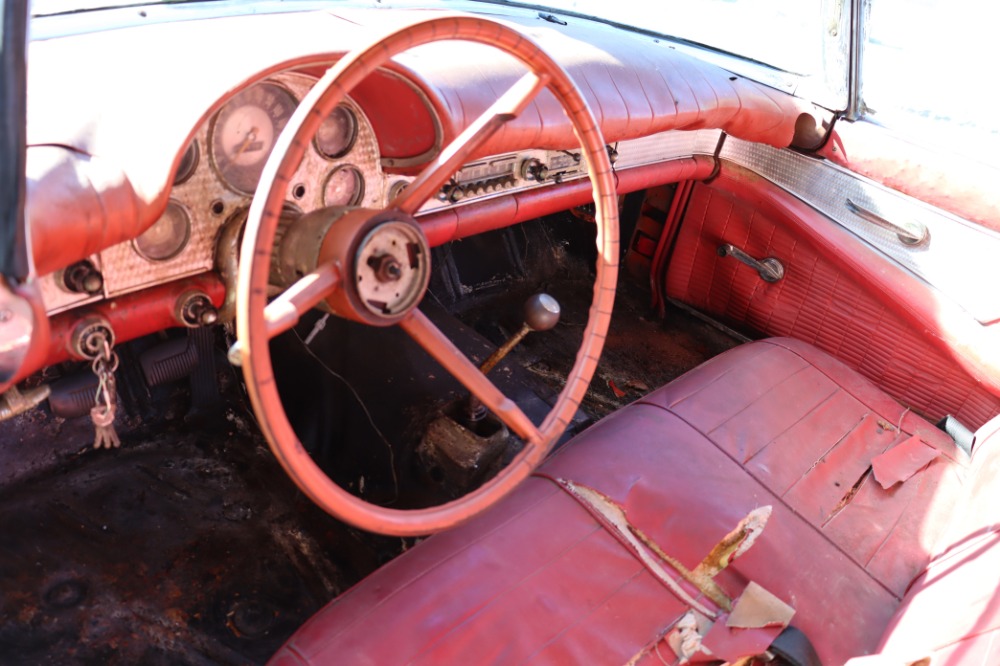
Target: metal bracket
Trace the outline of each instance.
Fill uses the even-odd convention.
[[[732,257],[756,270],[762,280],[771,283],[779,281],[784,277],[784,268],[782,264],[778,259],[771,257],[757,260],[731,244],[723,244],[718,247],[717,252],[720,257],[732,256]]]
[[[32,409],[48,398],[51,392],[50,385],[43,384],[34,388],[28,389],[23,393],[15,386],[11,386],[0,398],[0,421],[4,421]]]

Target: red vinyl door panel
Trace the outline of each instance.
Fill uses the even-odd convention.
[[[974,430],[1000,411],[1000,400],[972,377],[943,348],[938,333],[904,318],[907,303],[891,302],[885,294],[808,231],[808,225],[836,225],[817,213],[808,220],[781,213],[782,208],[746,200],[747,181],[770,197],[792,197],[770,184],[745,173],[733,174],[737,167],[727,167],[711,184],[697,183],[693,188],[666,272],[666,295],[713,316],[736,329],[757,336],[789,336],[808,342],[844,361],[906,406],[934,421],[950,413]],[[785,267],[785,277],[774,284],[763,281],[754,270],[730,257],[720,257],[716,249],[727,242],[756,258],[777,257]],[[872,262],[887,261],[858,239],[858,253],[870,252]]]

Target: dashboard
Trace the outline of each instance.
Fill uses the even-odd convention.
[[[237,252],[237,240],[265,164],[277,138],[304,95],[317,82],[313,75],[294,71],[277,74],[247,86],[228,99],[196,132],[184,151],[174,175],[166,207],[155,223],[135,238],[117,244],[39,280],[46,309],[50,315],[219,268]],[[286,216],[289,222],[306,213],[325,207],[383,207],[415,178],[410,175],[385,171],[376,133],[363,107],[349,96],[321,125],[286,192]],[[579,151],[530,149],[486,157],[464,165],[418,213],[418,218],[507,195],[584,180],[588,173]],[[615,167],[626,169],[699,154],[711,154],[721,134],[717,131],[670,131],[607,145]]]
[[[297,104],[328,67],[349,51],[379,39],[387,30],[427,18],[427,10],[383,9],[347,3],[333,11],[289,11],[283,4],[261,14],[206,4],[164,6],[143,14],[124,7],[102,15],[130,24],[130,30],[63,28],[59,20],[33,27],[27,97],[26,213],[33,264],[32,304],[48,314],[50,329],[21,373],[68,358],[81,358],[78,342],[90,319],[106,320],[120,342],[179,324],[196,326],[231,317],[240,234],[266,158]],[[539,43],[576,81],[598,121],[614,166],[619,193],[712,174],[722,134],[781,147],[791,143],[798,117],[816,107],[689,57],[651,36],[613,31],[586,21],[554,23],[521,8],[493,6],[491,18],[509,23]],[[433,44],[401,54],[356,86],[311,142],[284,195],[287,223],[318,209],[337,206],[382,208],[524,74],[524,66],[490,47],[453,41]],[[588,203],[591,192],[572,125],[553,96],[545,92],[490,137],[416,213],[431,246]],[[187,306],[202,308],[192,319]]]

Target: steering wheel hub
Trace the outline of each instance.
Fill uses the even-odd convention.
[[[353,282],[361,303],[374,317],[384,317],[394,322],[415,307],[422,298],[430,278],[429,250],[424,235],[412,221],[390,220],[379,224],[368,232],[359,245],[354,261]]]

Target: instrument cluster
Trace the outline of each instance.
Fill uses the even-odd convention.
[[[216,244],[223,227],[245,215],[276,140],[315,78],[289,71],[249,86],[228,100],[196,133],[178,165],[168,204],[160,219],[136,239],[108,248],[86,261],[103,278],[100,290],[78,291],[65,279],[68,269],[42,279],[43,296],[50,315],[101,298],[112,297],[210,270],[216,266]],[[381,168],[376,137],[362,109],[348,98],[325,119],[289,186],[285,199],[290,213],[299,214],[327,206],[385,206],[390,187]]]
[[[315,82],[315,77],[288,71],[256,83],[235,94],[199,128],[177,166],[167,206],[159,219],[139,237],[106,249],[66,269],[41,278],[39,283],[49,315],[216,269],[229,281],[234,279],[233,261],[248,209],[274,145],[299,103]],[[358,206],[382,208],[414,178],[383,173],[375,132],[360,106],[348,97],[321,125],[285,192],[286,212],[289,219],[328,206]],[[587,177],[585,164],[575,150],[529,150],[489,157],[463,166],[421,209],[418,215]],[[695,154],[712,154],[718,142],[718,132],[692,132],[674,131],[622,142],[608,149],[616,168],[627,168]]]

